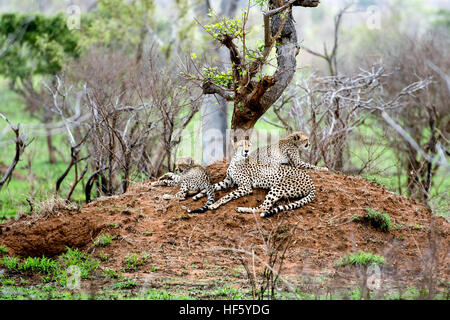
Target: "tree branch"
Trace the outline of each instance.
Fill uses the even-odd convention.
[[[25,149],[32,141],[32,140],[27,144],[23,137],[20,134],[20,130],[18,125],[16,126],[11,123],[2,113],[0,113],[0,117],[4,119],[8,124],[15,134],[16,138],[15,142],[16,144],[16,152],[13,160],[3,177],[0,181],[0,191],[5,183],[8,184],[11,178],[13,172],[16,166],[20,159],[20,157]]]
[[[234,95],[223,88],[209,81],[205,81],[202,86],[203,92],[205,94],[217,94],[225,99],[225,100],[230,101],[234,101]]]

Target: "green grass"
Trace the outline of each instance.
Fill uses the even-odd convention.
[[[348,254],[346,255],[335,264],[340,267],[351,266],[359,266],[366,267],[372,265],[376,265],[380,266],[385,264],[385,258],[382,256],[376,255],[370,252],[360,251],[361,252]]]
[[[19,269],[19,258],[15,257],[5,256],[0,260],[0,264],[4,266],[6,268],[10,270],[15,271]]]
[[[37,257],[27,257],[19,267],[20,270],[27,271],[38,271],[42,273],[49,274],[53,272],[56,272],[59,267],[59,262],[48,258],[44,256],[44,257],[41,258]]]
[[[94,246],[100,246],[104,247],[110,244],[113,238],[112,237],[109,233],[103,234],[102,232],[97,238],[94,243]]]
[[[365,209],[368,211],[365,218],[367,219],[372,226],[376,228],[380,228],[382,232],[388,232],[393,228],[393,224],[391,221],[390,216],[386,213],[368,208],[369,209]]]
[[[118,272],[110,268],[105,268],[104,272],[103,270],[103,274],[106,278],[113,279],[120,279],[124,277]]]
[[[9,184],[0,191],[0,222],[16,216],[19,211],[28,212],[29,208],[26,198],[38,202],[46,200],[54,194],[55,187],[57,178],[62,174],[67,167],[70,157],[70,145],[65,133],[53,135],[53,143],[58,151],[56,155],[57,161],[54,165],[49,162],[46,137],[41,135],[31,136],[30,128],[26,127],[20,132],[28,136],[29,140],[34,139],[24,152],[14,172],[17,176],[21,174],[20,178],[16,176],[12,178]],[[4,79],[0,79],[0,98],[2,102],[0,110],[13,124],[39,124],[38,120],[25,111],[25,105],[21,98],[9,89]],[[0,141],[0,165],[9,166],[15,154],[15,147],[14,143],[2,144],[15,138],[10,129]],[[61,186],[60,195],[65,197],[75,177],[73,168]],[[85,199],[80,183],[75,190],[71,200],[81,202]],[[6,126],[6,122],[0,119],[0,133]],[[28,164],[28,159],[32,159],[30,168]]]
[[[49,284],[26,287],[10,285],[5,285],[0,288],[1,289],[0,300],[86,300],[90,298],[88,294],[81,292],[77,292],[66,290],[60,290],[49,285]]]
[[[147,259],[148,259],[148,255],[144,255],[138,256],[138,255],[134,253],[125,257],[125,261],[126,269],[131,270],[136,270],[141,266],[145,264]]]
[[[0,246],[0,255],[3,255],[8,253],[9,251],[5,246],[1,245]]]
[[[81,279],[89,279],[92,274],[97,268],[100,262],[94,259],[92,259],[90,255],[77,249],[74,250],[67,247],[67,251],[61,255],[58,259],[51,259],[44,256],[42,257],[29,257],[22,259],[16,257],[4,256],[0,261],[0,265],[11,271],[39,272],[45,275],[44,278],[47,282],[52,281],[57,281],[63,286],[67,285],[67,281],[70,271],[69,266],[76,266]]]
[[[138,285],[137,284],[136,280],[130,279],[127,280],[115,283],[113,286],[114,289],[129,289],[134,288]]]

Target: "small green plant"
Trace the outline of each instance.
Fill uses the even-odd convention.
[[[394,224],[393,228],[396,230],[400,230],[403,229],[403,225],[399,224]]]
[[[372,253],[368,252],[361,251],[358,253],[353,253],[345,255],[342,259],[337,262],[337,266],[342,267],[349,266],[349,265],[366,267],[372,265],[381,265],[385,264],[385,258],[382,256],[376,255]]]
[[[42,258],[36,257],[27,257],[20,266],[19,269],[25,271],[37,271],[48,274],[54,272],[59,268],[59,264],[58,261],[53,260],[43,256]]]
[[[106,268],[103,272],[104,276],[107,278],[116,279],[120,279],[124,277],[118,272],[110,268]]]
[[[7,286],[11,285],[11,286],[15,285],[15,280],[13,279],[6,278],[2,279],[0,283],[5,286]]]
[[[74,250],[67,248],[67,252],[61,255],[64,262],[66,268],[73,265],[77,266],[80,270],[81,279],[88,279],[91,273],[95,271],[99,265],[100,261],[92,259],[90,255],[84,252],[80,251],[76,249]]]
[[[100,260],[104,262],[109,260],[109,257],[105,252],[101,251],[98,254],[98,255],[100,259]]]
[[[140,257],[136,254],[134,253],[130,255],[125,257],[125,261],[126,267],[127,269],[136,270],[138,269],[138,267],[145,264],[148,257],[148,254],[144,255]]]
[[[134,280],[130,279],[128,280],[116,283],[113,286],[113,288],[118,289],[129,289],[133,288],[137,286],[137,282]]]
[[[101,234],[99,235],[94,243],[94,246],[98,247],[99,246],[106,246],[110,244],[112,240],[112,236],[108,233],[106,234]]]
[[[1,245],[0,246],[0,255],[3,255],[8,253],[8,250],[5,246]]]
[[[3,266],[10,270],[15,271],[19,269],[19,260],[17,257],[13,257],[5,256],[0,261]]]
[[[367,212],[367,213],[363,220],[368,222],[369,224],[375,228],[379,228],[384,232],[388,232],[393,228],[393,224],[391,221],[390,216],[386,213],[380,211],[376,211],[368,207]]]

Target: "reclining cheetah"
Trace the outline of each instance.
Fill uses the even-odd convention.
[[[208,207],[213,210],[230,201],[252,193],[254,188],[260,188],[269,190],[263,203],[259,206],[254,208],[240,207],[236,208],[236,211],[242,213],[260,213],[261,217],[268,217],[282,211],[291,210],[298,208],[314,200],[315,196],[315,185],[305,171],[297,167],[282,164],[278,165],[249,161],[248,156],[251,142],[244,140],[235,143],[236,152],[227,170],[226,178],[221,182],[214,185],[214,190],[225,190],[237,184],[238,189],[226,195]],[[289,199],[296,198],[300,199],[287,205],[281,205],[273,208],[274,204],[282,198]],[[205,194],[202,192],[194,197],[194,201],[200,198]]]
[[[201,208],[193,210],[186,210],[190,213],[200,213],[206,211],[209,205],[215,202],[215,197],[211,176],[207,170],[200,165],[196,163],[194,159],[190,157],[183,157],[178,159],[176,163],[175,172],[179,172],[179,175],[170,172],[160,177],[158,181],[153,182],[150,186],[180,186],[180,191],[174,195],[166,194],[163,195],[163,199],[168,200],[172,199],[185,200],[187,195],[191,195],[197,193],[202,190],[206,190],[207,198],[206,204]]]
[[[286,164],[304,169],[311,169],[315,171],[328,171],[328,168],[324,167],[319,167],[302,161],[300,157],[301,148],[307,148],[309,144],[309,138],[304,132],[299,131],[291,134],[280,140],[276,143],[268,146],[261,147],[250,153],[248,157],[250,161],[255,161],[263,163]]]

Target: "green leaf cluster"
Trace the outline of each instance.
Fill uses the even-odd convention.
[[[208,66],[203,68],[203,75],[206,80],[217,85],[221,86],[225,88],[231,88],[232,86],[233,80],[232,71],[231,69],[224,71],[219,71],[217,67],[212,67]]]
[[[220,42],[227,38],[232,38],[230,39],[238,38],[242,38],[243,34],[243,25],[242,27],[243,20],[241,19],[222,18],[216,23],[204,25],[205,30],[215,39]],[[210,17],[212,17],[216,14],[214,12],[210,12]]]
[[[0,16],[0,74],[7,78],[13,82],[18,79],[28,79],[35,75],[41,75],[56,74],[62,70],[65,62],[66,57],[78,57],[79,53],[78,46],[78,35],[76,30],[70,31],[66,24],[66,18],[61,14],[49,17],[39,14],[27,15],[23,15],[15,13],[7,13]]]

